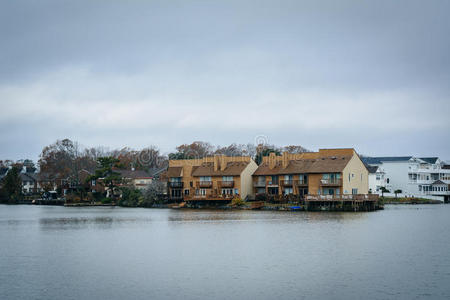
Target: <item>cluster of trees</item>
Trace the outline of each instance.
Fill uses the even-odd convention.
[[[310,152],[305,148],[298,145],[292,145],[281,147],[274,145],[263,144],[263,143],[257,145],[251,144],[236,144],[234,143],[228,146],[214,146],[207,142],[196,141],[190,144],[183,144],[177,147],[176,148],[176,152],[168,154],[168,159],[178,159],[201,158],[217,154],[223,154],[229,156],[252,156],[258,164],[262,161],[262,157],[268,155],[272,152],[279,154],[283,152],[294,153]]]

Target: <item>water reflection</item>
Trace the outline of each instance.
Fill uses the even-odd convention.
[[[450,228],[450,205],[444,206],[395,206],[379,212],[361,213],[250,211],[81,208],[18,206],[0,207],[0,299],[179,299],[294,299],[303,298],[314,299],[415,299],[419,298],[450,299],[450,257],[448,249],[450,242],[450,232],[444,228]]]
[[[222,222],[227,221],[241,221],[268,222],[272,221],[285,222],[337,222],[359,220],[367,217],[366,213],[317,212],[299,212],[277,211],[247,211],[238,210],[234,211],[212,210],[184,210],[173,210],[168,213],[168,221],[173,222],[211,222],[218,221]]]

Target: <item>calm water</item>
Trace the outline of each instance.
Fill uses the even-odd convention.
[[[242,211],[210,211],[107,208],[72,208],[41,206],[0,206],[0,299],[231,299],[407,299],[450,299],[450,205],[410,206],[389,206],[386,210],[372,213],[325,213]]]

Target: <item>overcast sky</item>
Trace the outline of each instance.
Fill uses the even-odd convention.
[[[281,145],[297,144],[312,150],[336,147],[354,147],[359,153],[369,155],[408,155],[450,157],[450,0],[306,1],[229,1],[143,1],[108,0],[40,1],[0,0],[0,159],[37,158],[43,147],[60,139],[69,138],[87,146],[103,145],[112,148],[158,145],[162,152],[172,151],[176,145],[201,140],[220,145],[253,142],[256,136],[265,135],[270,143]]]

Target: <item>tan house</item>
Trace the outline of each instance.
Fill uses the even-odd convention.
[[[153,175],[148,172],[140,170],[136,170],[132,169],[134,170],[117,170],[115,171],[119,173],[122,178],[122,185],[126,185],[131,186],[137,189],[143,190],[145,189],[152,183],[153,179]]]
[[[253,195],[252,175],[258,166],[250,157],[241,156],[237,157],[232,157],[220,155],[198,159],[170,160],[167,172],[168,182],[168,192],[170,200],[183,201],[212,201],[217,200],[224,201],[230,201],[234,198],[240,198],[244,199]]]
[[[333,195],[337,196],[345,194],[368,194],[368,171],[361,159],[354,149],[321,149],[317,152],[310,152],[297,154],[283,153],[280,157],[272,153],[268,157],[263,157],[263,162],[253,174],[253,184],[255,194],[268,195],[287,195],[291,194],[303,197],[306,195]]]

